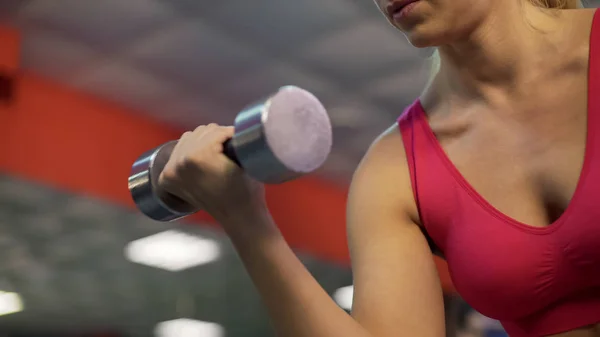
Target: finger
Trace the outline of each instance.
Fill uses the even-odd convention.
[[[214,145],[210,149],[219,153],[224,153],[224,147],[227,142],[234,136],[234,132],[233,127],[218,127],[220,128],[211,132],[210,136],[207,137],[206,141],[207,141]]]
[[[183,133],[174,148],[169,159],[169,162],[179,157],[182,150],[186,145],[193,137],[193,132],[189,131]]]
[[[214,140],[223,143],[233,137],[235,132],[233,126],[222,126],[217,129],[214,129],[213,132]]]
[[[177,142],[174,147],[170,155],[168,160],[158,178],[159,184],[168,184],[168,181],[175,179],[175,176],[177,163],[182,155],[185,151],[186,144],[189,143],[193,136],[193,134],[190,130],[182,134]]]
[[[196,127],[193,131],[194,134],[197,134],[202,132],[206,127],[206,125],[200,125]]]
[[[193,132],[194,141],[196,145],[202,143],[202,144],[210,146],[213,141],[214,143],[214,134],[219,132],[222,127],[214,123],[209,123],[211,124],[198,126]]]

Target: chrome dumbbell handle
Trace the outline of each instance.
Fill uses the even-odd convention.
[[[198,211],[187,203],[173,195],[166,193],[162,193],[156,189],[160,175],[168,161],[177,141],[170,141],[144,153],[134,162],[128,182],[128,186],[132,197],[139,210],[147,216],[155,220],[162,221],[172,221]]]

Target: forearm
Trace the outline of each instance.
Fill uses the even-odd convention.
[[[280,234],[277,228],[269,216],[263,216],[253,221],[260,223],[244,224],[238,224],[224,227],[234,227],[238,230],[229,230],[229,235],[266,306],[276,331],[282,337],[372,337],[352,317],[339,307],[335,303],[313,277],[296,256]]]

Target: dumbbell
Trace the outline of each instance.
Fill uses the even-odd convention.
[[[280,184],[316,170],[322,165],[328,156],[332,145],[332,133],[331,122],[323,105],[312,93],[294,86],[284,86],[266,98],[242,110],[236,117],[234,123],[234,136],[223,144],[224,154],[238,165],[251,177],[266,184]],[[174,195],[164,194],[159,195],[156,188],[158,179],[178,141],[170,141],[142,154],[133,164],[128,182],[129,191],[138,209],[147,216],[158,221],[174,221],[199,211]]]

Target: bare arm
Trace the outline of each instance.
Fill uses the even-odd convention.
[[[280,336],[291,337],[386,337],[397,336],[420,337],[439,337],[444,335],[443,307],[441,290],[433,261],[425,239],[419,229],[411,220],[409,209],[414,203],[409,185],[408,174],[401,141],[397,130],[388,133],[375,143],[355,174],[350,193],[348,209],[348,228],[355,281],[355,302],[353,318],[337,306],[298,259],[284,240],[268,215],[259,215],[254,218],[255,226],[223,226],[239,229],[228,233],[266,305],[276,330]],[[242,221],[231,219],[223,221]],[[249,230],[240,231],[244,227]]]
[[[396,126],[384,134],[372,147],[355,174],[350,193],[348,211],[348,232],[355,287],[353,316],[363,326],[378,337],[399,336],[437,337],[445,335],[443,299],[441,287],[432,255],[424,235],[413,220],[416,216],[416,207],[410,183],[410,178],[401,138]]]

